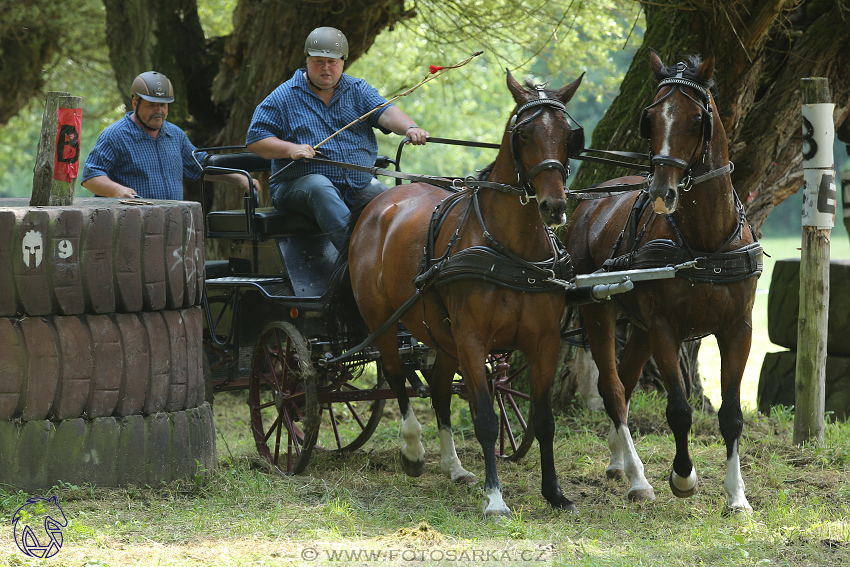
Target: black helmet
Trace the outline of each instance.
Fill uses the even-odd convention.
[[[336,28],[328,27],[320,27],[313,30],[306,39],[304,51],[305,56],[312,56],[327,57],[345,60],[348,58],[349,48],[347,40],[344,34]]]
[[[131,87],[131,95],[138,96],[145,100],[152,102],[166,103],[170,103],[174,100],[172,84],[168,78],[163,74],[153,71],[148,71],[137,76],[134,80]]]

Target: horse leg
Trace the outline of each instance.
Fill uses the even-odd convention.
[[[611,462],[605,472],[609,479],[618,479],[627,476],[630,485],[627,495],[631,501],[655,501],[654,489],[645,477],[643,464],[635,448],[627,422],[631,396],[639,380],[643,367],[651,355],[651,350],[647,333],[633,326],[631,335],[625,348],[622,353],[619,369],[619,378],[622,385],[625,405],[625,418],[619,427],[613,426],[608,438]]]
[[[487,349],[477,341],[475,335],[458,330],[455,334],[465,337],[465,344],[459,344],[459,359],[462,376],[468,392],[472,412],[475,416],[473,421],[476,437],[482,449],[485,467],[484,498],[483,509],[484,517],[510,515],[510,509],[505,505],[502,495],[502,488],[497,474],[495,448],[499,430],[499,422],[490,396],[484,362]]]
[[[751,324],[748,320],[737,328],[718,336],[718,345],[721,355],[721,391],[722,401],[718,416],[721,433],[725,441],[727,463],[724,487],[727,497],[727,506],[730,511],[749,513],[753,510],[745,495],[745,486],[741,473],[739,450],[739,442],[743,426],[743,418],[740,401],[740,386],[751,343]]]
[[[402,469],[408,476],[415,477],[421,476],[424,472],[425,466],[425,455],[424,448],[421,442],[421,425],[415,417],[407,392],[403,363],[398,356],[397,336],[395,332],[395,327],[392,328],[376,339],[375,344],[382,355],[381,361],[387,380],[397,399],[402,418],[401,431],[403,442],[400,451],[400,456]]]
[[[625,473],[630,483],[628,497],[633,500],[654,500],[654,491],[644,475],[644,467],[635,449],[627,423],[628,411],[626,389],[617,371],[615,356],[615,316],[614,307],[609,304],[591,305],[582,306],[581,311],[585,323],[590,349],[599,372],[598,386],[607,413],[612,421],[612,429],[608,437],[611,460],[606,472],[607,477],[612,479],[621,478]],[[625,353],[625,362],[622,366],[630,386],[629,395],[636,382],[633,367],[641,367],[647,358],[645,354],[639,356],[644,350],[639,348],[645,340],[639,335],[633,334]],[[635,373],[639,376],[640,370]]]
[[[562,509],[574,513],[578,512],[576,505],[562,493],[557,477],[555,468],[553,443],[555,434],[555,425],[551,405],[551,389],[559,344],[554,344],[551,348],[542,349],[533,355],[531,359],[526,356],[529,366],[529,376],[532,400],[532,413],[531,418],[534,428],[534,433],[539,445],[542,477],[541,493],[553,508]]]
[[[671,331],[663,326],[655,326],[651,336],[652,352],[660,373],[666,385],[668,397],[666,412],[667,420],[675,439],[676,451],[669,479],[670,488],[674,495],[680,498],[686,498],[695,494],[698,484],[698,478],[689,453],[689,433],[692,423],[692,410],[686,397],[685,390],[679,370],[678,353],[681,343],[673,335]]]
[[[428,382],[430,386],[431,398],[437,420],[441,452],[441,470],[453,483],[472,485],[477,481],[474,474],[464,469],[457,455],[451,422],[451,410],[452,380],[457,366],[456,361],[441,353],[437,357],[429,375]]]

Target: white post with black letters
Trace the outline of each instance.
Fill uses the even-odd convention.
[[[833,151],[834,131],[833,111],[827,78],[802,78],[801,83],[802,98],[803,158],[804,179],[802,217],[802,230],[795,398],[796,407],[793,440],[796,445],[809,441],[822,441],[824,437],[825,374],[829,292],[830,236],[836,209],[836,198]]]

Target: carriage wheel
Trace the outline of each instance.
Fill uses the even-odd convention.
[[[318,445],[341,452],[349,452],[360,448],[372,436],[382,417],[386,399],[376,399],[370,394],[377,389],[387,387],[380,362],[376,366],[376,375],[364,373],[355,378],[351,376],[337,387],[332,380],[328,379],[318,387],[322,402],[323,421],[329,424],[331,428],[322,428]],[[322,394],[323,388],[334,389],[326,395]]]
[[[513,370],[508,363],[511,354],[506,354],[492,357],[489,364],[492,369],[494,396],[500,423],[499,436],[496,447],[496,456],[511,461],[517,461],[526,455],[534,441],[533,427],[530,421],[531,409],[528,380],[528,365],[525,363]]]
[[[296,328],[289,323],[277,321],[269,324],[262,332],[253,352],[249,385],[249,402],[252,430],[258,451],[271,465],[288,474],[299,474],[305,469],[318,436],[320,412],[316,389],[316,375],[311,362],[307,343]]]

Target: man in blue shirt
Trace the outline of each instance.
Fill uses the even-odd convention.
[[[179,127],[166,121],[169,103],[174,102],[173,88],[169,79],[163,74],[152,71],[138,75],[131,86],[133,111],[126,114],[124,118],[106,128],[101,134],[86,160],[81,184],[96,195],[108,197],[183,200],[183,179],[193,181],[198,179],[201,172],[191,155],[195,147]],[[238,185],[247,191],[249,187],[247,177],[237,174],[206,176],[210,181],[222,181]],[[259,188],[258,180],[252,180],[254,187]]]
[[[348,56],[348,41],[336,28],[322,27],[312,30],[305,43],[306,67],[296,71],[292,78],[279,86],[256,108],[247,135],[246,144],[249,149],[262,157],[272,160],[272,175],[292,160],[296,160],[269,186],[272,202],[276,209],[298,212],[316,220],[322,230],[329,234],[334,245],[339,248],[344,244],[349,208],[359,194],[373,195],[388,188],[368,173],[310,162],[317,152],[315,146],[336,132],[387,101],[372,87],[364,81],[343,73],[344,63]],[[377,154],[377,141],[372,128],[409,137],[412,144],[425,144],[429,134],[396,106],[388,105],[333,137],[318,148],[322,155],[332,160],[370,167],[374,165]]]

